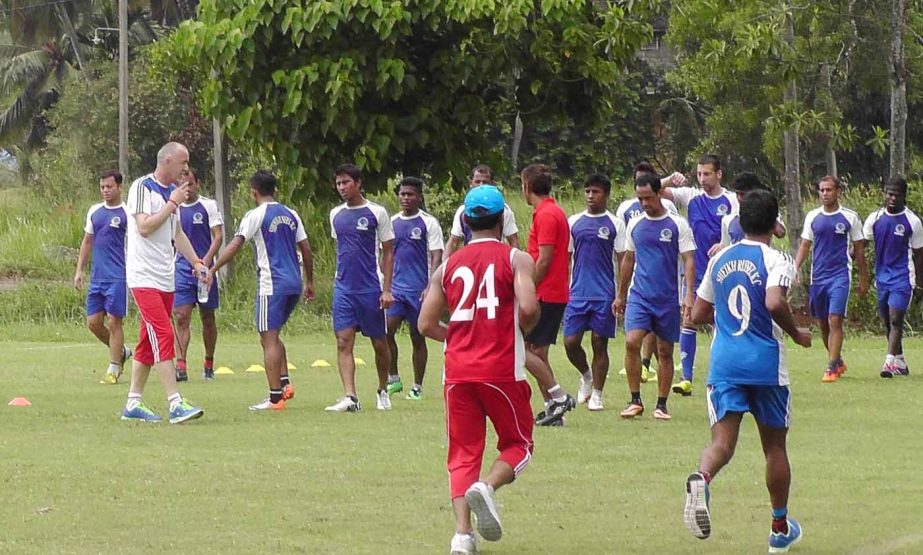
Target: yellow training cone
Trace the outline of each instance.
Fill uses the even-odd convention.
[[[293,370],[297,370],[297,367],[293,364],[289,362],[288,364],[287,362],[287,370],[291,371]]]
[[[365,361],[362,359],[358,357],[355,357],[354,360],[356,366],[359,366],[366,365]]]
[[[265,368],[263,366],[256,364],[254,364],[247,368],[246,371],[248,373],[263,373],[265,372]]]
[[[234,374],[233,369],[232,371],[229,367],[223,366],[216,369],[215,368],[214,374],[219,375],[229,375]]]
[[[324,368],[332,366],[326,361],[322,359],[319,359],[315,361],[311,364],[312,369],[313,368]]]

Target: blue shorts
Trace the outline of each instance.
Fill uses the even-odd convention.
[[[786,428],[790,427],[791,407],[791,398],[789,386],[773,386],[726,384],[708,384],[706,392],[710,425],[713,426],[724,418],[729,413],[743,413],[750,412],[758,423],[771,428]]]
[[[332,305],[334,331],[338,332],[350,328],[358,330],[364,335],[371,338],[377,338],[384,337],[386,333],[386,323],[385,312],[380,307],[380,292],[358,293],[344,293],[335,291]]]
[[[394,304],[387,310],[387,318],[398,317],[402,317],[415,332],[422,303],[421,296],[422,292],[405,292],[393,291]]]
[[[255,323],[258,332],[274,331],[278,331],[282,329],[297,306],[301,298],[301,294],[275,294],[271,295],[258,295],[255,306]]]
[[[564,337],[570,337],[589,330],[600,336],[611,338],[616,337],[616,318],[612,311],[612,301],[601,300],[577,301],[572,300],[567,304],[564,315]]]
[[[626,333],[635,330],[643,330],[655,333],[661,339],[674,343],[679,342],[681,323],[681,316],[678,305],[670,301],[660,306],[655,306],[635,296],[630,296],[626,307],[624,328]]]
[[[825,320],[829,315],[846,316],[847,306],[850,290],[850,286],[848,282],[842,283],[812,284],[810,288],[810,304],[811,314],[814,318]]]
[[[124,281],[110,282],[97,283],[91,282],[88,291],[86,301],[86,312],[87,316],[93,315],[102,312],[118,317],[124,317],[127,312],[127,287]]]
[[[890,308],[906,312],[909,308],[912,296],[912,289],[904,289],[890,290],[885,287],[878,286],[878,303],[879,313],[885,317],[888,313]]]
[[[214,310],[219,308],[219,296],[218,283],[217,278],[212,283],[207,303],[198,303],[198,284],[195,282],[175,282],[176,287],[173,306],[175,308],[186,305],[198,305],[202,308],[210,309]]]

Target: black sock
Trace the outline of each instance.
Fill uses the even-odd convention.
[[[667,398],[668,397],[658,397],[657,400],[657,405],[655,406],[659,407],[666,408]]]
[[[358,403],[358,399],[356,396],[348,395],[350,396],[346,396],[353,401],[353,402]]]
[[[631,392],[631,403],[637,404],[639,405],[643,404],[641,400],[641,398],[640,391],[636,392]]]
[[[274,390],[270,389],[270,403],[276,404],[282,401],[282,389]]]
[[[646,359],[642,358],[641,362],[644,368],[649,370],[650,368],[651,363],[651,359],[649,358]]]
[[[281,384],[283,387],[287,385],[290,385],[290,380],[289,375],[285,375],[281,376]]]

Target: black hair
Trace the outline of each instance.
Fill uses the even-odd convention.
[[[827,181],[832,182],[837,189],[842,190],[843,186],[842,181],[838,177],[831,175],[827,175],[819,179],[817,183],[817,188],[819,189],[821,183]]]
[[[472,179],[477,173],[486,174],[489,180],[493,181],[493,175],[492,168],[489,166],[484,164],[480,164],[473,167],[471,174]]]
[[[420,195],[422,196],[423,189],[424,185],[424,181],[419,178],[411,176],[406,176],[399,182],[395,189],[395,193],[397,194],[400,192],[400,188],[404,186],[415,188]]]
[[[529,187],[534,194],[542,196],[550,195],[552,187],[552,171],[549,165],[543,164],[531,164],[522,170],[521,175],[523,180]]]
[[[123,175],[117,170],[111,169],[113,170],[108,170],[102,173],[100,177],[100,180],[111,178],[115,181],[117,185],[122,185],[123,181]]]
[[[606,195],[610,194],[611,188],[611,183],[609,179],[605,176],[601,174],[595,173],[587,176],[584,182],[584,187],[588,187],[592,185],[596,185],[602,188]]]
[[[250,187],[258,192],[262,196],[274,196],[277,188],[277,181],[275,176],[270,172],[263,170],[259,170],[254,173],[250,179]]]
[[[908,188],[908,183],[903,177],[899,176],[895,176],[890,178],[885,184],[885,190],[891,188],[895,188],[899,190],[902,194],[906,195]]]
[[[355,165],[351,163],[346,163],[348,164],[343,164],[336,168],[334,175],[334,177],[344,175],[348,176],[354,180],[354,181],[359,182],[362,180],[362,174],[359,168]]]
[[[191,179],[197,183],[199,182],[199,179],[197,171],[193,168],[190,167],[188,170],[188,175],[189,175],[193,178]]]
[[[642,173],[656,175],[656,171],[651,163],[647,161],[642,161],[634,166],[633,175],[638,173]]]
[[[651,174],[643,174],[634,180],[634,188],[637,189],[641,187],[648,186],[656,193],[659,193],[661,189],[661,182],[658,176]]]
[[[761,189],[765,189],[765,188],[757,176],[757,175],[751,172],[746,171],[736,175],[733,181],[732,188],[735,192],[744,192]]]
[[[502,211],[500,213],[496,214],[477,217],[472,217],[464,214],[465,223],[467,224],[472,231],[481,231],[495,228],[500,222],[504,214]]]
[[[720,158],[716,155],[712,154],[703,154],[698,160],[698,165],[707,165],[709,164],[713,166],[715,173],[722,170]]]
[[[776,198],[770,191],[763,189],[756,189],[748,192],[740,206],[739,214],[741,227],[746,234],[757,235],[764,235],[771,232],[778,217],[779,208]]]

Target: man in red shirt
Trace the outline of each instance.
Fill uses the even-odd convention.
[[[455,253],[433,273],[418,319],[418,328],[423,335],[445,343],[444,388],[451,496],[456,520],[456,532],[449,547],[451,555],[470,555],[478,552],[471,522],[471,510],[476,514],[478,533],[488,542],[501,539],[502,530],[493,492],[514,480],[528,465],[533,448],[532,431],[531,391],[524,372],[525,352],[522,330],[530,330],[539,318],[539,309],[533,281],[534,266],[530,257],[520,251],[500,242],[504,209],[503,196],[495,186],[485,185],[470,190],[465,199],[464,218],[473,235],[467,247]],[[486,436],[485,418],[489,418],[497,434],[499,455],[483,481],[479,481]],[[447,308],[451,315],[445,328],[439,320]]]
[[[576,400],[556,382],[548,357],[549,347],[556,342],[565,308],[569,298],[569,251],[570,232],[566,214],[550,196],[552,181],[551,167],[543,164],[531,164],[521,172],[522,190],[526,200],[533,208],[533,220],[528,239],[528,253],[535,262],[535,279],[537,295],[541,309],[541,317],[535,327],[526,338],[526,366],[538,382],[546,404],[545,409],[536,417],[536,424],[543,426],[562,425],[564,414],[576,407]]]

